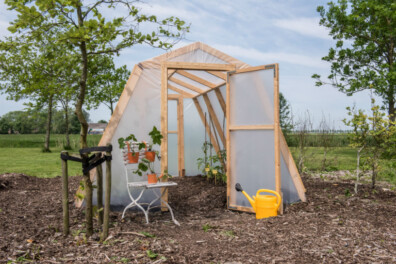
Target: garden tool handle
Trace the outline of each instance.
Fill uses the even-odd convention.
[[[271,193],[276,195],[277,199],[278,203],[277,201],[276,208],[278,209],[280,205],[281,201],[281,196],[276,191],[265,189],[261,189],[257,191],[256,196],[257,196],[262,192]]]

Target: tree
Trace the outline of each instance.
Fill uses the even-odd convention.
[[[358,186],[360,178],[360,159],[362,150],[367,146],[368,141],[369,125],[367,121],[367,115],[364,114],[363,110],[356,110],[354,106],[353,108],[347,106],[348,114],[351,118],[350,120],[344,119],[343,121],[347,126],[351,126],[353,128],[353,132],[349,134],[350,146],[357,149],[357,161],[356,178],[354,190],[356,194],[358,191]]]
[[[79,88],[75,111],[81,125],[80,147],[87,147],[87,136],[88,124],[84,117],[82,110],[87,92],[87,81],[90,70],[88,64],[89,58],[102,54],[117,54],[123,49],[138,44],[146,43],[152,46],[166,49],[172,47],[172,39],[178,39],[189,30],[189,26],[185,26],[185,22],[175,17],[170,17],[159,21],[156,16],[143,14],[134,4],[138,1],[128,0],[98,0],[87,2],[80,0],[67,1],[53,0],[36,1],[32,0],[6,0],[5,2],[10,8],[18,13],[18,17],[13,22],[9,30],[13,33],[23,34],[37,41],[49,30],[55,29],[60,33],[54,44],[62,43],[67,45],[78,53],[80,59]],[[106,8],[118,9],[115,16],[110,20],[106,19],[100,11]],[[151,30],[143,34],[139,26],[147,23],[154,25],[154,29],[149,25],[145,27]]]
[[[87,138],[88,124],[83,114],[83,108],[87,91],[87,80],[90,71],[88,61],[93,57],[103,54],[117,54],[123,49],[138,44],[146,43],[152,46],[166,49],[172,47],[172,39],[179,39],[189,30],[189,26],[185,26],[185,22],[175,17],[170,17],[159,21],[156,16],[145,16],[134,4],[138,1],[128,0],[95,0],[91,1],[75,0],[64,1],[60,0],[4,0],[11,10],[17,11],[18,15],[9,29],[13,34],[21,34],[34,41],[39,42],[48,31],[55,30],[58,34],[57,38],[52,44],[57,45],[66,45],[79,55],[80,64],[79,79],[79,89],[76,98],[75,112],[81,125],[80,138],[80,148],[87,148]],[[84,188],[86,195],[86,220],[87,236],[93,235],[92,215],[92,183],[88,173],[84,173]],[[111,20],[106,19],[100,12],[108,8],[115,9],[114,16]],[[145,26],[147,33],[142,33],[138,25],[148,23],[152,25]],[[87,155],[82,155],[83,160],[87,160]]]
[[[292,120],[291,109],[289,102],[286,99],[282,93],[279,93],[279,108],[280,126],[281,128],[283,133],[286,134],[292,130],[293,128]]]
[[[374,104],[376,100],[372,99],[372,115],[370,116],[364,114],[362,110],[357,111],[353,108],[347,108],[348,114],[352,119],[343,121],[348,125],[353,127],[353,132],[351,136],[351,146],[358,148],[357,176],[357,180],[355,186],[355,192],[357,192],[357,186],[359,179],[359,164],[361,151],[364,150],[364,158],[368,166],[372,172],[372,188],[375,187],[377,175],[380,170],[380,159],[385,152],[395,148],[396,126],[396,122],[392,121],[386,114],[380,111],[380,107]]]
[[[102,56],[96,56],[92,62],[91,62],[94,74],[92,74],[88,80],[87,84],[90,88],[87,95],[87,101],[90,107],[96,108],[102,103],[107,106],[110,110],[111,114],[113,114],[114,104],[117,103],[124,88],[129,76],[129,72],[126,65],[119,68],[116,68],[112,57],[108,55]]]
[[[323,6],[319,6],[317,9],[321,16],[320,25],[330,29],[330,34],[337,42],[335,48],[330,49],[328,55],[321,59],[331,63],[331,72],[328,77],[331,85],[349,96],[357,92],[369,89],[382,98],[391,120],[395,121],[396,70],[396,59],[395,61],[396,51],[395,39],[396,33],[396,5],[394,0],[338,0],[337,3],[329,2],[327,11]],[[311,76],[317,80],[316,85],[319,86],[326,84],[317,73]]]

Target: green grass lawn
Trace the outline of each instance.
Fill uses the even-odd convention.
[[[0,135],[0,174],[7,173],[22,173],[33,176],[42,177],[55,177],[61,175],[61,164],[60,153],[63,149],[62,147],[65,140],[65,135],[51,135],[51,140],[50,145],[51,153],[44,153],[41,151],[43,144],[45,135],[39,134],[30,134],[28,135]],[[81,167],[81,163],[73,162],[69,162],[69,175],[82,175]],[[79,146],[79,135],[71,135],[71,144],[74,150],[69,150],[69,153],[78,152]],[[96,146],[101,138],[101,135],[88,135],[88,139],[87,139],[89,146]]]

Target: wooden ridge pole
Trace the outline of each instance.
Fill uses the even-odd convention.
[[[67,160],[61,160],[62,164],[62,197],[63,217],[63,233],[66,237],[69,233],[69,219],[68,190],[69,192],[68,185],[68,171]],[[68,156],[68,152],[66,151],[62,151],[61,154]]]

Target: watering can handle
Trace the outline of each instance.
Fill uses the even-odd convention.
[[[276,191],[265,189],[260,189],[259,191],[258,189],[256,196],[260,195],[259,194],[263,192],[275,194],[277,198],[277,202],[278,200],[276,207],[278,209],[280,205],[281,201],[281,197]]]

